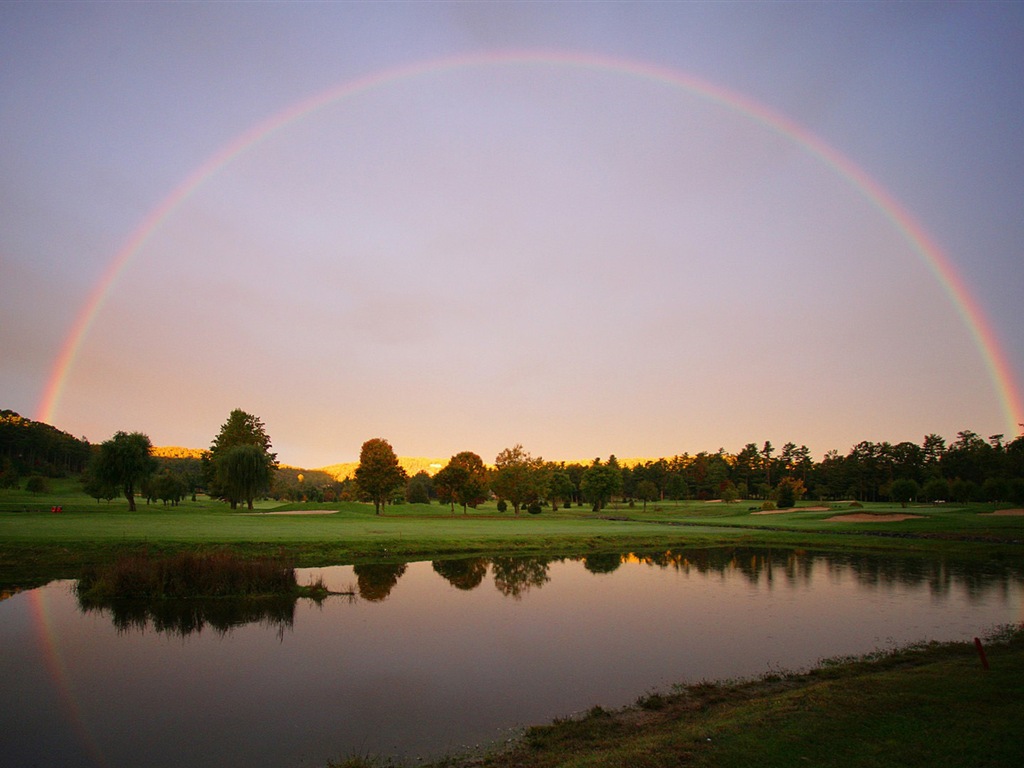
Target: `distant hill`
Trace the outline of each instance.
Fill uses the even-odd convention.
[[[449,458],[405,457],[400,456],[397,461],[410,477],[423,470],[432,477],[449,462]],[[354,476],[355,471],[359,464],[358,462],[345,462],[317,468],[307,468],[281,464],[281,469],[322,472],[340,481]],[[201,459],[205,451],[201,449],[188,448],[175,446],[153,447],[153,455],[159,458],[184,459]],[[658,460],[658,458],[625,458],[618,459],[620,466],[631,467]],[[578,463],[584,466],[591,466],[592,459],[564,462],[567,464]],[[607,457],[601,457],[603,462],[607,462]]]
[[[158,458],[183,459],[201,459],[205,451],[201,449],[189,448],[174,446],[154,446],[150,454]]]
[[[399,464],[410,477],[423,470],[431,477],[448,463],[448,459],[416,457],[398,457]],[[339,481],[353,476],[360,462],[346,462],[322,467],[315,470],[327,473]]]

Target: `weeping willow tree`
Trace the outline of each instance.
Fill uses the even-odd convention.
[[[135,496],[136,489],[156,470],[156,461],[151,455],[152,446],[149,437],[139,432],[127,433],[119,430],[113,438],[101,444],[89,468],[89,474],[106,488],[118,488],[122,491],[131,511],[136,511]]]
[[[244,500],[249,511],[253,509],[253,500],[259,495],[269,490],[271,479],[271,470],[265,452],[257,445],[237,445],[225,450],[215,458],[215,467],[218,483],[223,495],[229,502],[232,509],[236,509],[238,504]]]

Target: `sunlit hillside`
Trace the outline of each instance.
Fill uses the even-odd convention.
[[[154,446],[150,454],[158,458],[183,459],[201,459],[205,451],[201,449],[180,447],[178,446]]]
[[[410,477],[423,470],[433,477],[448,461],[447,459],[415,457],[398,457],[399,464]],[[359,466],[359,462],[346,462],[322,467],[316,470],[329,474],[339,481],[354,476],[355,470]]]
[[[448,463],[448,458],[398,457],[399,464],[410,477],[424,470],[431,477]],[[281,463],[280,468],[286,469],[323,472],[338,481],[353,477],[359,462],[345,462],[317,468],[307,468]],[[201,459],[205,451],[201,449],[172,446],[160,446],[152,448],[152,455],[159,458],[182,459]],[[630,457],[617,459],[620,466],[630,468],[659,460],[665,457]],[[567,464],[580,464],[587,467],[594,461],[592,457],[563,462]],[[488,467],[493,465],[489,462],[484,462]],[[609,457],[600,457],[604,462]]]

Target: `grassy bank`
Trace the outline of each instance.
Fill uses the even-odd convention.
[[[756,515],[757,504],[738,503],[670,502],[632,506],[618,504],[595,515],[588,507],[544,511],[541,515],[499,513],[492,502],[464,514],[439,505],[396,505],[377,517],[371,505],[355,503],[305,504],[261,502],[255,515],[229,509],[225,504],[202,498],[173,507],[143,504],[132,514],[123,501],[97,503],[83,494],[71,480],[42,497],[22,492],[0,492],[0,588],[35,586],[56,578],[76,578],[85,570],[142,549],[157,555],[223,550],[250,557],[282,557],[296,567],[384,560],[431,559],[471,554],[581,555],[586,553],[722,545],[799,547],[861,551],[886,551],[1013,561],[1024,557],[1024,517],[988,516],[994,505],[902,507],[878,504],[852,509],[845,503],[823,510],[809,503],[781,515]],[[920,517],[900,522],[833,522],[830,518],[848,512],[913,513]],[[328,512],[332,514],[283,515],[282,511]],[[52,506],[62,506],[63,512],[51,513]]]
[[[985,642],[989,670],[985,670],[972,643],[931,644],[873,654],[862,659],[828,662],[807,673],[772,675],[753,681],[697,684],[643,696],[633,707],[615,711],[596,708],[583,715],[528,729],[515,746],[483,756],[454,757],[434,763],[434,768],[656,768],[735,768],[808,765],[853,768],[912,766],[931,768],[974,766],[1018,766],[1024,756],[1019,726],[1024,716],[1024,631],[1017,629]],[[336,764],[352,768],[375,764],[355,759]]]

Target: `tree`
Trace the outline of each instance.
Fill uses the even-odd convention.
[[[567,472],[559,469],[557,465],[549,464],[547,467],[547,499],[552,505],[552,509],[556,509],[559,501],[563,501],[567,507],[570,503],[575,489]]]
[[[468,478],[468,470],[464,467],[457,465],[450,460],[448,464],[436,473],[433,479],[435,492],[440,502],[450,504],[451,511],[454,516],[454,507],[459,495],[459,490]]]
[[[803,495],[805,489],[802,481],[794,478],[786,477],[781,480],[776,488],[777,496],[777,509],[788,509],[794,507],[796,503]]]
[[[908,502],[913,501],[917,496],[920,490],[917,482],[910,478],[898,478],[892,484],[890,491],[890,495],[892,500],[900,503],[902,507],[906,507]]]
[[[136,487],[156,471],[157,463],[151,454],[152,446],[148,436],[139,432],[128,433],[119,430],[113,438],[101,444],[99,450],[95,455],[89,472],[99,482],[120,488],[128,502],[130,511],[136,511],[135,496]]]
[[[518,515],[522,505],[542,497],[546,489],[541,488],[542,478],[540,470],[544,463],[540,458],[535,459],[517,443],[514,447],[502,450],[495,459],[495,470],[492,477],[491,489],[497,497],[505,499],[512,504],[515,515]]]
[[[278,466],[275,453],[271,452],[271,441],[260,418],[239,409],[234,409],[211,444],[207,465],[211,474],[208,478],[210,494],[220,496],[229,502],[232,509],[236,509],[239,502],[244,500],[250,510],[255,496],[269,491],[274,472]],[[234,449],[246,447],[242,452]]]
[[[83,489],[90,497],[96,499],[97,503],[102,499],[109,502],[117,496],[118,490],[116,486],[97,477],[92,466],[84,472],[81,478]]]
[[[921,496],[927,501],[935,502],[940,501],[946,501],[949,497],[949,484],[944,478],[934,478],[926,482],[921,491]]]
[[[434,476],[434,486],[440,500],[450,504],[453,512],[455,503],[461,504],[465,515],[468,506],[475,506],[487,499],[487,473],[480,456],[470,451],[465,451],[452,456],[447,465]]]
[[[271,470],[264,450],[256,445],[245,444],[232,446],[221,453],[217,462],[218,481],[222,492],[230,502],[232,510],[236,508],[238,503],[244,501],[249,510],[253,510],[253,503],[256,496],[269,490],[271,482]]]
[[[211,447],[211,453],[215,454],[220,450],[229,448],[238,445],[255,445],[263,449],[273,467],[277,468],[276,454],[271,451],[271,441],[265,430],[265,426],[259,418],[240,409],[233,409],[230,414],[227,421],[221,426],[220,430]]]
[[[364,442],[361,449],[359,465],[355,472],[355,480],[360,490],[374,502],[375,514],[380,514],[382,505],[386,504],[396,490],[402,487],[408,478],[405,470],[399,465],[397,457],[389,442],[378,437]]]
[[[594,511],[599,511],[610,502],[611,498],[621,487],[621,471],[613,455],[607,464],[602,464],[599,458],[595,458],[593,464],[584,472],[581,484],[581,489],[584,496],[593,506]]]
[[[771,486],[772,455],[774,451],[774,447],[770,441],[766,441],[763,446],[761,453],[763,460],[763,465],[766,475],[766,483]]]
[[[433,481],[426,471],[421,470],[410,478],[406,486],[406,499],[408,503],[426,504],[430,504],[430,497],[433,490]]]
[[[643,508],[646,513],[647,502],[657,499],[659,495],[658,489],[654,482],[645,479],[637,483],[635,491],[637,497],[643,501]]]

